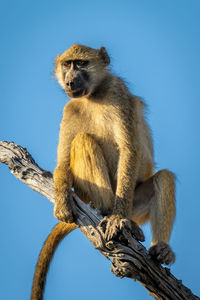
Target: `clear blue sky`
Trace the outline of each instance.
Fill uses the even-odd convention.
[[[200,126],[199,116],[200,100],[200,0],[174,0],[162,1],[158,0],[96,1],[69,1],[65,0],[47,1],[12,0],[1,1],[0,18],[1,43],[0,54],[0,140],[12,141],[27,148],[41,167],[51,171],[55,168],[59,126],[62,116],[62,111],[67,99],[52,76],[55,56],[76,42],[82,43],[95,48],[105,45],[111,57],[113,71],[125,79],[132,92],[144,98],[149,107],[148,119],[153,133],[157,169],[168,168],[177,174],[177,214],[172,237],[170,242],[177,256],[176,262],[172,268],[173,273],[197,294],[200,294],[199,261],[200,238],[199,231],[200,226],[199,215],[200,208],[199,177],[200,160],[199,155],[200,140],[199,136]],[[0,165],[1,203],[0,217],[1,225],[0,270],[0,299],[13,300],[25,300],[29,299],[34,268],[42,244],[51,229],[57,221],[53,216],[53,207],[51,203],[15,178],[4,165]],[[145,300],[151,298],[139,282],[135,283],[129,279],[120,280],[110,273],[110,264],[93,247],[83,235],[77,230],[62,242],[54,258],[48,277],[44,300],[79,299],[140,299]],[[146,247],[150,245],[151,235],[149,227],[145,225]]]

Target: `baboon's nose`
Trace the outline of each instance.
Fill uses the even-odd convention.
[[[79,77],[78,79],[77,77],[73,79],[68,81],[66,84],[69,89],[74,90],[81,88],[80,87],[80,82]]]
[[[74,81],[69,81],[68,83],[67,81],[67,86],[72,88],[74,85]]]

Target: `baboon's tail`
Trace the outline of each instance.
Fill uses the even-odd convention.
[[[72,231],[78,227],[75,223],[71,223],[59,222],[53,229],[47,238],[41,250],[37,263],[34,276],[31,295],[31,300],[42,300],[45,286],[46,278],[49,266],[56,249],[60,241],[68,234]]]

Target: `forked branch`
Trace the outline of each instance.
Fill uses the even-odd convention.
[[[98,224],[102,218],[100,212],[95,209],[90,205],[87,205],[80,200],[74,192],[73,194],[74,200],[77,206],[78,216],[77,223],[80,229],[99,251],[111,260],[111,270],[116,276],[123,277],[129,277],[134,279],[140,281],[143,285],[155,299],[173,300],[177,300],[181,299],[188,300],[200,299],[191,292],[191,290],[184,286],[181,280],[176,279],[171,273],[169,269],[162,266],[148,256],[148,253],[144,246],[133,238],[130,233],[124,230],[122,234],[118,237],[117,241],[106,243],[101,233],[98,228]],[[34,190],[44,196],[49,200],[54,203],[53,186],[52,174],[51,173],[40,168],[31,156],[26,149],[11,142],[0,142],[0,162],[6,164],[9,168],[12,174]]]

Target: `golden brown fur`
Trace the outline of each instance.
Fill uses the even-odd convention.
[[[149,220],[151,224],[153,237],[149,252],[163,263],[168,264],[174,261],[174,254],[168,244],[175,214],[175,195],[174,174],[167,170],[162,170],[154,174],[153,148],[150,131],[144,117],[145,106],[141,99],[131,94],[122,80],[111,74],[107,68],[109,57],[104,47],[97,50],[75,44],[60,56],[57,56],[55,74],[59,82],[68,94],[76,95],[64,108],[60,130],[58,150],[58,160],[54,175],[55,202],[54,213],[58,219],[70,223],[75,221],[76,211],[71,194],[71,188],[74,187],[75,191],[84,202],[92,201],[97,208],[106,216],[102,222],[106,223],[105,239],[109,240],[115,237],[118,229],[127,226],[133,229],[133,233],[138,240],[143,240],[143,234],[141,230],[134,222],[140,225]],[[79,86],[75,90],[74,82]],[[87,62],[85,68],[82,60]],[[88,78],[84,75],[87,71]],[[77,96],[77,91],[82,96]]]
[[[53,229],[50,234],[47,238],[41,251],[38,259],[32,287],[31,300],[42,300],[43,298],[43,292],[46,279],[46,277],[50,263],[51,260],[53,256],[58,245],[63,238],[77,227],[75,223],[68,224],[63,222],[59,222]]]

